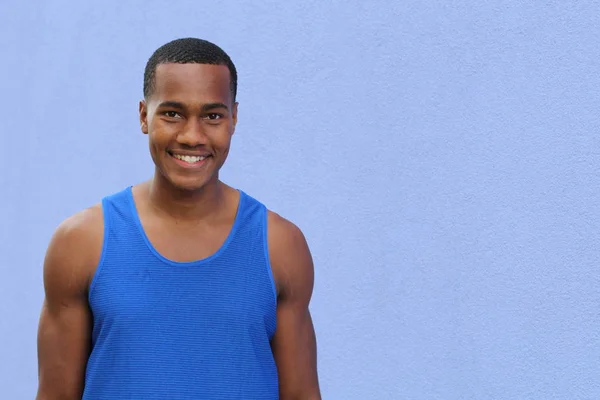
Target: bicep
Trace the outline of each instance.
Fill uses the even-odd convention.
[[[44,260],[43,277],[45,297],[39,321],[37,342],[38,354],[38,372],[39,376],[38,399],[62,398],[67,399],[80,399],[83,391],[85,372],[91,344],[91,326],[92,318],[87,298],[89,267],[91,261],[90,244],[89,240],[82,240],[83,236],[80,229],[68,229],[60,228],[51,241]]]
[[[277,310],[277,329],[272,346],[280,377],[280,391],[284,400],[286,393],[294,394],[301,390],[318,391],[316,349],[316,338],[310,312],[307,307],[283,304]]]
[[[270,248],[271,259],[279,289],[279,296],[277,310],[277,327],[272,346],[279,374],[280,394],[282,399],[300,398],[305,399],[320,399],[317,371],[317,349],[315,333],[309,307],[313,289],[314,279],[314,268],[311,254],[303,234],[297,227],[289,222],[273,216],[271,225]]]
[[[86,305],[81,300],[62,301],[58,299],[46,298],[41,313],[38,331],[38,356],[39,390],[40,397],[54,395],[71,396],[66,398],[81,398],[84,383],[85,369],[90,348],[91,318]]]

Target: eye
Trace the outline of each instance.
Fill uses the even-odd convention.
[[[220,114],[214,113],[210,113],[206,115],[206,118],[210,120],[218,120],[222,118],[222,115]]]
[[[167,111],[163,113],[166,116],[170,118],[181,118],[181,115],[178,113],[174,111]]]

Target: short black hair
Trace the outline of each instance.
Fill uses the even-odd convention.
[[[154,89],[156,67],[161,64],[172,63],[193,63],[202,64],[223,65],[228,67],[230,74],[230,85],[234,103],[237,95],[237,72],[234,64],[229,56],[225,51],[215,44],[205,40],[196,38],[180,38],[169,42],[163,45],[156,50],[149,59],[145,67],[144,76],[143,92],[145,99],[149,98]]]

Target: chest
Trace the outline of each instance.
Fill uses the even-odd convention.
[[[143,231],[152,247],[160,254],[167,259],[177,262],[190,262],[207,258],[213,255],[224,245],[232,230],[234,220],[226,219],[204,224],[179,223],[175,221],[166,222],[156,217],[149,216],[141,220]]]
[[[97,334],[102,329],[124,338],[131,333],[131,340],[144,337],[146,341],[156,337],[171,338],[201,337],[205,335],[222,337],[237,336],[244,332],[262,333],[271,336],[275,327],[275,304],[268,286],[251,257],[246,256],[236,259],[227,257],[204,264],[189,266],[159,265],[150,258],[140,257],[134,262],[117,265],[110,260],[104,268],[102,279],[98,280],[92,304]]]

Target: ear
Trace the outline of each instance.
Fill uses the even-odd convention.
[[[238,118],[238,102],[235,102],[233,106],[232,113],[233,125],[233,129],[235,132],[235,128],[237,124]]]
[[[148,114],[147,105],[145,101],[146,100],[141,100],[139,104],[139,116],[141,128],[141,130],[144,134],[148,134],[148,124],[147,120]]]

